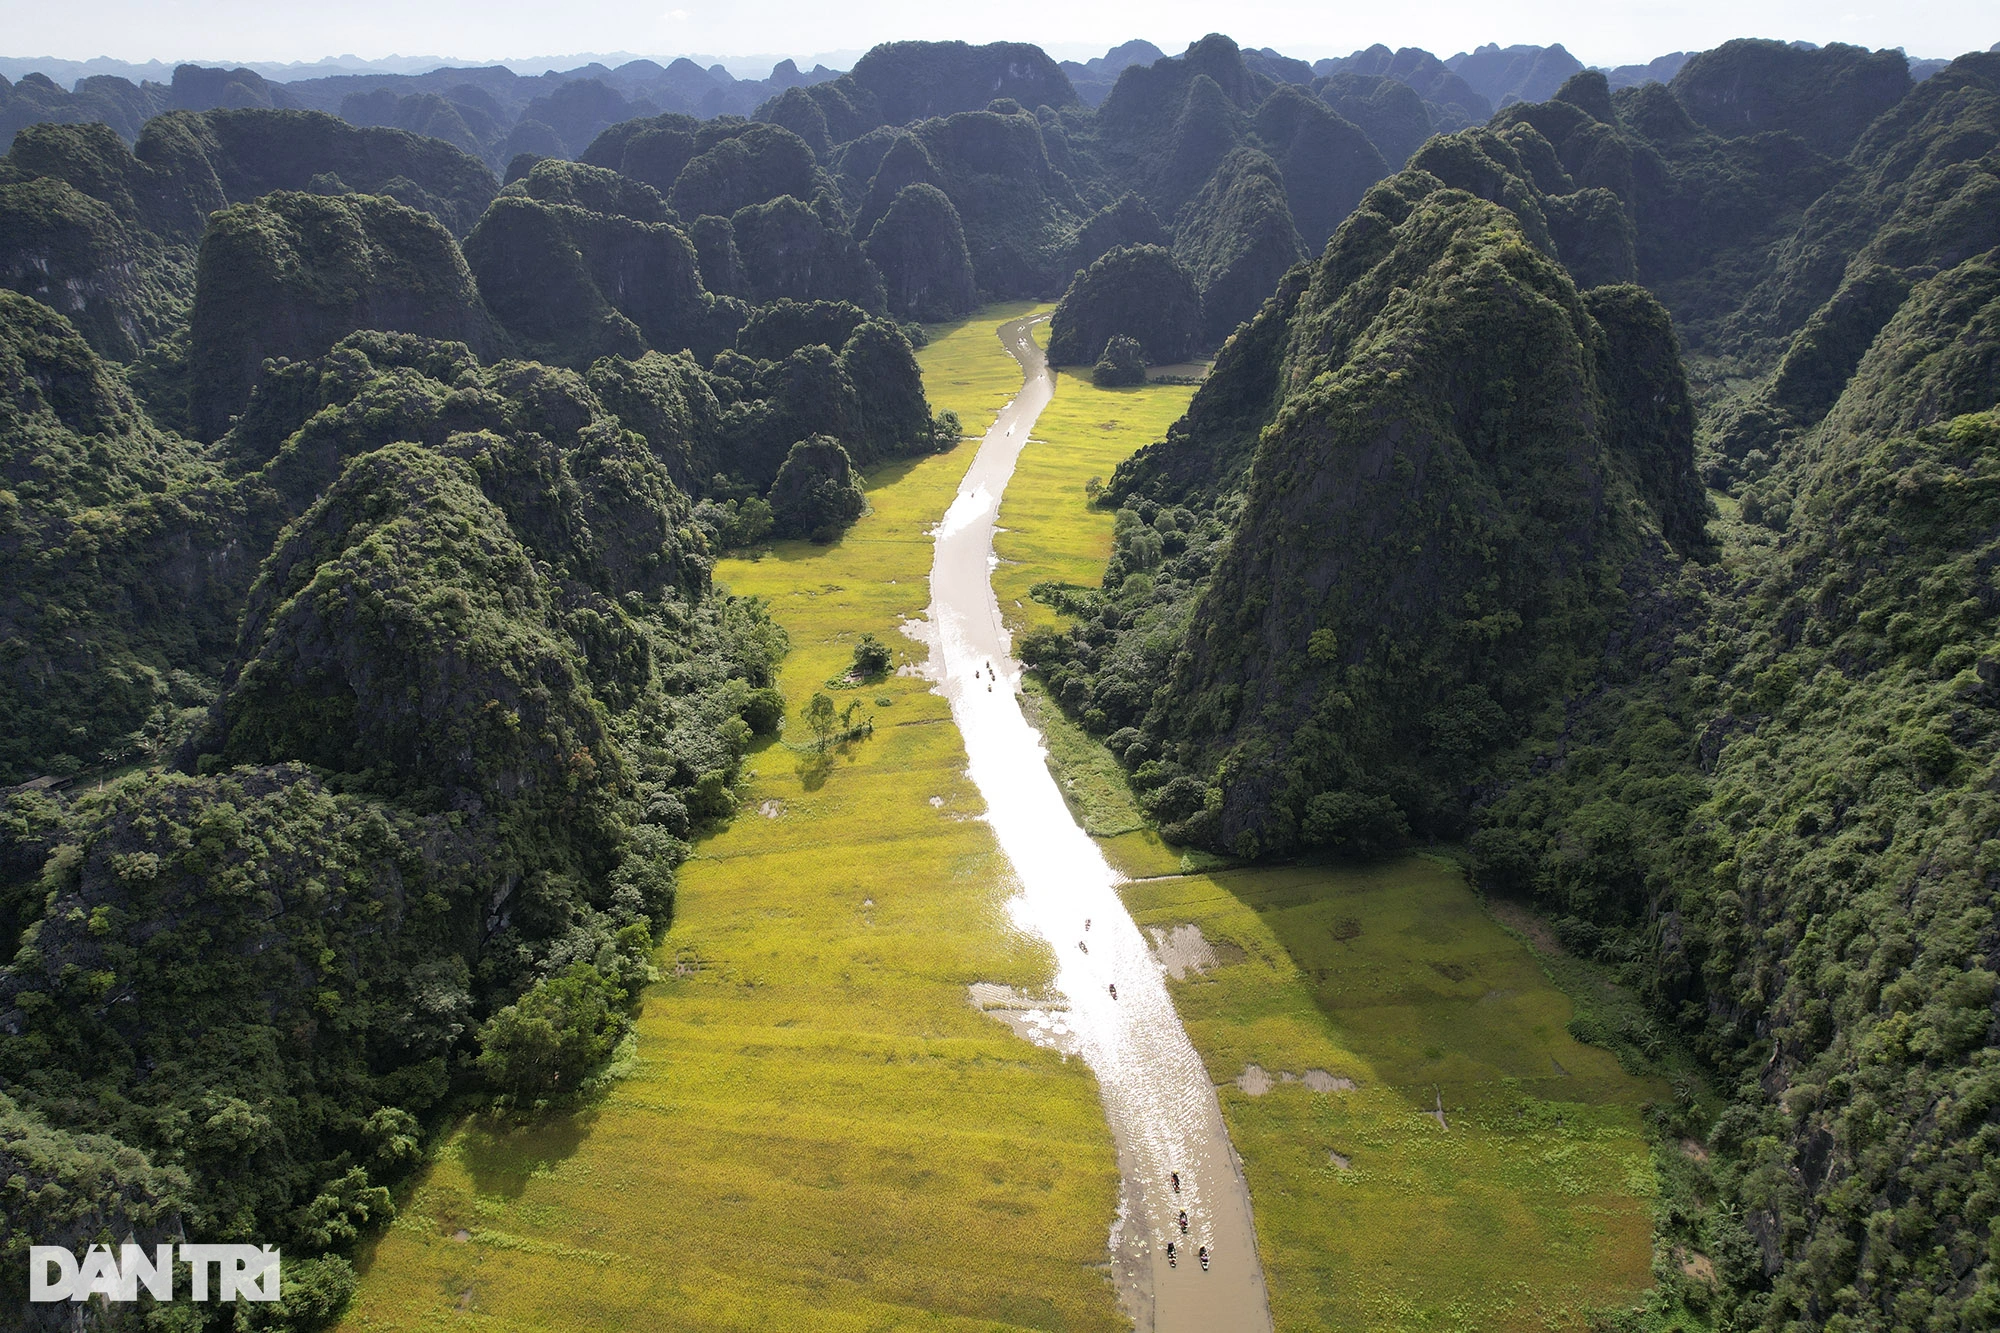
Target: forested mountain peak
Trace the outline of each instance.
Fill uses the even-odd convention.
[[[1837,156],[1846,151],[1874,119],[1901,100],[1911,87],[1907,60],[1900,51],[1872,51],[1839,43],[1809,50],[1775,41],[1741,39],[1700,54],[1681,67],[1671,85],[1677,97],[1698,122],[1719,133],[1734,136],[1776,130],[1795,132],[1821,151]]]

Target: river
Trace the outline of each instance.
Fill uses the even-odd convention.
[[[1265,1333],[1271,1322],[1245,1179],[1222,1119],[1216,1092],[1176,1013],[1161,969],[1115,891],[1120,878],[1072,816],[1047,766],[1041,737],[1026,721],[1016,697],[1020,676],[991,583],[992,545],[1000,499],[1035,421],[1054,394],[1053,379],[1024,319],[1001,326],[999,337],[1023,369],[1024,385],[989,430],[937,531],[927,632],[931,672],[950,702],[990,824],[1019,884],[1007,908],[1016,927],[1048,943],[1058,963],[1050,1003],[1008,1015],[1017,1027],[1084,1059],[1095,1073],[1118,1154],[1122,1183],[1120,1219],[1112,1234],[1113,1270],[1122,1303],[1142,1333]],[[1212,1264],[1205,1272],[1195,1255],[1206,1245]],[[1181,1253],[1171,1267],[1165,1249],[1171,1240]]]

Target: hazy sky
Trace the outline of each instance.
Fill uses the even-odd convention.
[[[1185,0],[1071,0],[1067,3],[975,4],[957,0],[377,0],[0,0],[0,54],[85,59],[308,60],[349,53],[367,57],[434,54],[472,60],[624,50],[647,55],[772,53],[802,57],[897,39],[1024,40],[1070,55],[1079,44],[1098,50],[1140,36],[1173,54],[1209,30],[1311,59],[1379,43],[1422,46],[1443,56],[1486,42],[1562,43],[1588,64],[1616,64],[1746,36],[1903,47],[1914,56],[1953,55],[2000,41],[2000,7],[1991,0],[1702,0],[1572,3],[1549,0],[1432,0],[1390,5],[1253,0],[1198,4]]]

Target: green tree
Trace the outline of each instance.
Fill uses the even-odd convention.
[[[587,1073],[610,1054],[623,1034],[627,1023],[619,1008],[626,996],[589,963],[578,961],[557,974],[538,980],[520,1000],[497,1011],[481,1030],[477,1066],[497,1087],[524,1100],[572,1091]]]
[[[1099,387],[1129,386],[1143,383],[1145,379],[1145,364],[1139,343],[1133,338],[1120,334],[1111,337],[1106,344],[1102,355],[1092,370],[1092,382]]]
[[[851,674],[860,679],[879,677],[887,673],[893,664],[893,656],[890,648],[871,633],[864,633],[855,647]]]
[[[830,743],[839,723],[835,707],[831,698],[822,692],[816,692],[802,711],[802,715],[815,736],[817,748],[823,749]]]

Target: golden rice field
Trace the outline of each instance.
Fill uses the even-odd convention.
[[[750,761],[741,814],[683,869],[676,919],[659,961],[671,976],[646,992],[628,1072],[589,1110],[515,1126],[477,1117],[456,1131],[368,1260],[346,1330],[429,1328],[636,1330],[1114,1329],[1122,1326],[1104,1263],[1117,1186],[1111,1146],[1087,1069],[1024,1044],[967,1004],[965,984],[979,978],[1032,986],[1045,977],[1046,954],[1004,928],[998,906],[1010,891],[944,700],[911,676],[862,690],[877,730],[821,766],[777,743]],[[919,655],[896,629],[925,608],[931,526],[945,509],[975,445],[884,469],[869,477],[870,512],[836,545],[778,544],[760,559],[724,561],[716,576],[738,593],[764,597],[793,640],[781,683],[794,706],[842,670],[863,630]],[[1020,382],[993,329],[1017,310],[1003,308],[945,330],[921,354],[933,400],[980,430]]]

